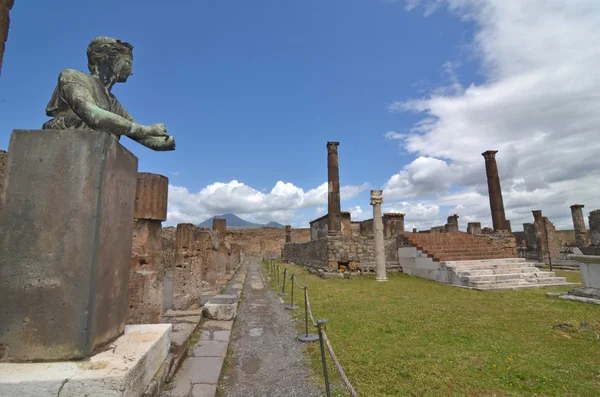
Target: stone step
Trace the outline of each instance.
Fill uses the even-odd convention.
[[[555,278],[555,272],[543,272],[539,271],[534,273],[515,273],[497,274],[485,275],[465,276],[461,277],[461,280],[471,283],[484,282],[488,281],[492,282],[497,281],[520,280],[533,280],[550,279]]]
[[[465,286],[481,289],[502,289],[521,286],[553,286],[570,285],[573,283],[567,283],[566,278],[562,277],[552,277],[554,278],[540,279],[516,279],[500,281],[484,281],[470,282]]]
[[[534,273],[538,271],[538,269],[534,267],[517,267],[515,268],[502,268],[488,269],[484,269],[472,270],[474,269],[456,271],[457,274],[462,277],[465,276],[477,276],[486,275],[503,274],[516,273],[527,274]]]
[[[444,264],[448,267],[471,266],[479,266],[483,265],[483,266],[500,264],[509,263],[524,263],[526,262],[525,258],[504,258],[502,259],[497,259],[489,260],[485,259],[464,261],[445,261]]]

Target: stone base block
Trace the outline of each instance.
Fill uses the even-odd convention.
[[[203,315],[207,318],[215,320],[224,321],[234,320],[237,312],[237,307],[238,295],[216,295],[206,303],[203,309]]]
[[[126,327],[125,334],[114,341],[108,349],[85,360],[79,361],[44,363],[0,363],[0,396],[7,397],[77,397],[85,396],[104,397],[138,397],[142,395],[162,365],[169,351],[171,324],[154,324],[152,325],[130,325]]]
[[[130,254],[132,247],[134,204],[137,181],[137,158],[120,144],[112,135],[103,132],[72,130],[13,130],[6,165],[0,213],[0,289],[3,297],[0,301],[0,346],[5,353],[0,361],[54,361],[84,358],[122,334],[125,327]]]

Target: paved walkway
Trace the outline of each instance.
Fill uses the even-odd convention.
[[[232,354],[226,365],[229,369],[220,386],[224,391],[224,397],[290,397],[299,396],[306,397],[323,395],[318,386],[313,383],[312,374],[303,351],[303,345],[295,339],[298,333],[289,313],[281,302],[278,295],[269,290],[261,275],[261,269],[257,260],[251,260],[237,317],[234,324],[230,347]]]

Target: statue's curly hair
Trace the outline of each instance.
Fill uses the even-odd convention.
[[[132,55],[133,46],[129,43],[120,41],[120,40],[104,36],[102,37],[98,37],[92,40],[88,46],[87,50],[88,64],[88,68],[92,74],[96,72],[99,64],[106,59],[114,59],[119,55],[125,54]]]

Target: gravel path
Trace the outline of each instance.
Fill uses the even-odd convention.
[[[225,365],[231,367],[227,377],[222,378],[221,384],[225,397],[264,397],[268,396],[279,397],[299,397],[322,396],[323,394],[311,380],[312,373],[308,366],[301,342],[296,340],[297,331],[289,313],[281,302],[279,296],[269,290],[261,276],[261,270],[258,260],[251,260],[237,317],[234,324],[230,347],[232,354]]]

